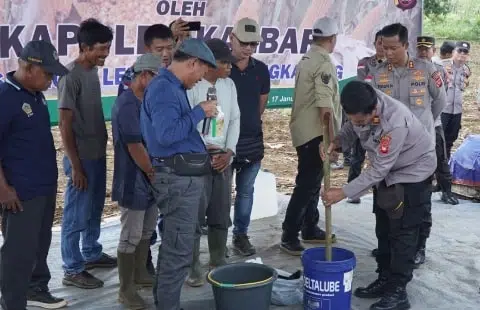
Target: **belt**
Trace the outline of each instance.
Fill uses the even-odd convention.
[[[172,173],[174,173],[174,169],[171,168],[163,165],[157,165],[159,166],[154,166],[154,168],[155,172]]]

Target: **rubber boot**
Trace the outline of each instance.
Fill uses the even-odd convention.
[[[193,252],[193,259],[190,270],[189,276],[186,282],[189,286],[194,287],[200,287],[204,285],[205,284],[204,275],[201,267],[200,260],[200,238],[195,238]]]
[[[134,283],[135,263],[135,253],[130,254],[118,252],[118,257],[117,255],[118,263],[118,270],[120,286],[118,301],[126,306],[127,308],[135,310],[145,309],[146,305],[144,301],[136,291],[136,287]]]
[[[154,279],[152,275],[148,271],[146,267],[146,263],[148,258],[148,254],[150,247],[150,239],[146,239],[140,241],[136,248],[135,255],[135,283],[143,287],[152,287]]]
[[[227,264],[226,258],[226,246],[228,235],[228,230],[209,227],[208,230],[208,245],[209,249],[210,259],[209,265],[210,269],[225,265]]]

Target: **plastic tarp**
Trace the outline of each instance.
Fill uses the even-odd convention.
[[[450,163],[450,169],[452,173],[453,181],[456,184],[471,186],[480,186],[480,135],[468,135],[456,152],[451,156]]]

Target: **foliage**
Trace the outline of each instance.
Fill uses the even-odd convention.
[[[444,15],[450,12],[451,7],[452,5],[451,0],[424,0],[424,11],[425,15],[430,16],[435,16]]]

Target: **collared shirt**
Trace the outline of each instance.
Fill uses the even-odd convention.
[[[8,184],[15,189],[20,200],[29,200],[39,196],[56,194],[58,172],[56,158],[56,152],[50,126],[50,116],[44,95],[40,92],[32,93],[24,88],[13,76],[14,72],[9,72],[4,83],[0,84],[0,161]]]
[[[361,81],[364,81],[369,82],[370,79],[371,81],[371,76],[379,64],[383,63],[385,61],[382,59],[378,59],[376,55],[372,55],[374,56],[366,57],[364,58],[359,61],[357,67],[357,79]]]
[[[447,91],[447,104],[443,111],[444,113],[453,114],[458,114],[462,113],[463,109],[463,94],[465,90],[469,83],[469,78],[471,75],[471,70],[467,64],[459,65],[454,63],[451,58],[444,66],[447,72],[449,77],[449,81]]]
[[[332,62],[328,51],[321,47],[316,45],[312,45],[311,49],[304,55],[298,64],[295,79],[295,86],[290,124],[290,130],[294,147],[298,147],[310,141],[315,138],[323,135],[323,120],[320,119],[320,108],[329,108],[333,110],[334,126],[335,135],[340,130],[342,118],[342,109],[340,104],[340,100],[337,75],[335,67]]]
[[[128,89],[117,98],[112,109],[112,132],[114,147],[114,169],[112,187],[112,201],[117,201],[121,207],[138,210],[144,210],[151,206],[153,198],[150,192],[147,177],[138,167],[128,151],[128,144],[135,144],[143,142],[140,128],[140,113],[141,101],[136,97],[131,89]]]
[[[209,88],[214,86],[216,91],[218,106],[221,112],[217,118],[210,127],[210,131],[202,137],[207,145],[214,145],[224,149],[231,149],[235,154],[240,131],[240,111],[238,105],[236,88],[234,82],[229,78],[216,80],[215,85],[204,79],[199,82],[191,89],[187,91],[187,93],[191,106],[194,107],[201,102],[206,100],[206,95]],[[197,128],[201,134],[203,127],[203,122],[200,122],[197,127]],[[213,128],[215,124],[215,135],[213,135]]]
[[[193,153],[206,153],[206,147],[197,129],[197,124],[206,117],[204,112],[200,105],[196,106],[192,109],[188,101],[186,90],[180,80],[171,72],[167,69],[161,68],[159,75],[152,80],[146,90],[140,114],[141,131],[145,141],[150,156],[163,158],[172,156],[176,154]]]
[[[254,137],[262,135],[262,124],[260,112],[260,95],[264,95],[270,93],[270,75],[267,65],[261,61],[251,57],[250,58],[248,65],[242,72],[234,63],[232,66],[230,77],[234,82],[237,90],[238,98],[238,103],[241,114],[241,123],[240,140],[243,137]]]
[[[378,101],[377,106],[377,121],[370,125],[361,127],[353,126],[351,122],[347,122],[338,136],[339,141],[344,151],[350,150],[354,142],[359,139],[363,148],[366,150],[371,161],[371,166],[366,169],[355,179],[343,187],[343,191],[348,198],[358,198],[373,186],[384,180],[388,186],[399,183],[417,183],[425,180],[433,174],[436,168],[436,161],[435,142],[429,135],[427,129],[417,117],[402,103],[384,94],[377,90]]]
[[[387,62],[378,65],[373,75],[372,86],[405,104],[423,123],[427,128],[433,140],[435,139],[434,122],[440,115],[446,104],[446,95],[442,73],[438,71],[433,63],[427,60],[410,57],[406,67],[400,67],[396,68],[391,64]]]
[[[121,81],[119,85],[117,97],[121,95],[125,90],[129,89],[129,88],[134,76],[133,66],[127,69],[121,79]]]

